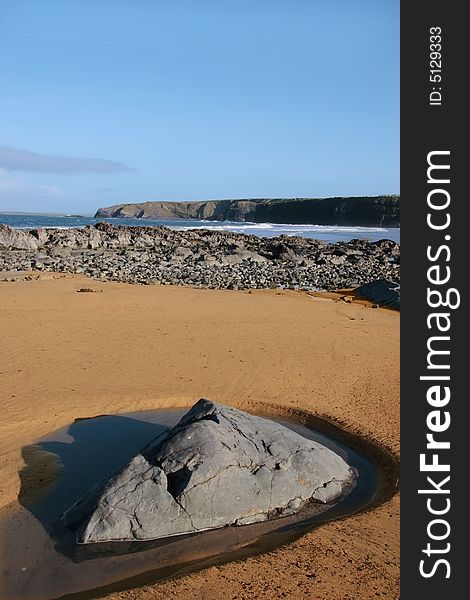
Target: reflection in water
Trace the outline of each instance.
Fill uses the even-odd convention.
[[[47,530],[57,517],[82,496],[85,491],[104,478],[108,478],[110,473],[122,467],[149,441],[167,429],[169,425],[151,423],[129,417],[108,415],[94,418],[77,420],[69,427],[49,435],[36,445],[24,447],[22,452],[25,466],[20,472],[21,487],[19,497],[20,504],[29,509]],[[50,493],[37,501],[35,488],[38,483],[41,488],[49,487]],[[56,477],[58,464],[60,467],[60,477]]]
[[[59,478],[62,466],[59,456],[42,448],[40,444],[27,446],[22,449],[22,456],[25,466],[21,469],[19,473],[21,485],[18,500],[24,507],[32,510],[51,490],[56,485]]]
[[[36,444],[23,449],[24,467],[21,471],[20,507],[12,506],[0,517],[1,537],[3,543],[2,578],[0,593],[1,600],[40,600],[93,598],[98,594],[152,582],[219,562],[246,557],[292,540],[326,519],[334,518],[357,510],[370,502],[377,484],[377,471],[368,460],[353,451],[314,431],[288,422],[282,422],[306,437],[317,440],[341,454],[359,473],[358,485],[348,497],[334,508],[322,505],[310,504],[297,514],[267,522],[241,527],[231,527],[150,542],[109,543],[80,546],[74,543],[73,535],[58,520],[61,514],[85,493],[94,484],[122,466],[153,438],[174,425],[186,410],[152,411],[116,416],[104,416],[76,421],[70,427],[51,433]]]

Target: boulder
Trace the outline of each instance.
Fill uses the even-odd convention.
[[[272,243],[268,248],[271,252],[274,259],[280,260],[286,262],[290,262],[295,263],[299,260],[296,254],[293,249],[289,247],[284,243],[280,242],[276,243]]]
[[[37,244],[40,247],[46,244],[46,243],[49,239],[49,234],[50,230],[47,228],[37,228],[39,229],[34,229],[29,232],[32,236],[38,240]]]
[[[223,257],[226,264],[235,265],[243,263],[245,261],[251,261],[257,263],[263,263],[267,262],[267,259],[256,252],[250,251],[243,248],[237,248],[233,253],[227,254]]]
[[[174,254],[181,257],[186,258],[193,255],[193,251],[188,247],[179,246],[174,250]]]
[[[15,229],[5,224],[0,224],[0,248],[20,250],[28,250],[35,251],[39,247],[36,239],[26,231]]]
[[[308,501],[329,503],[350,489],[356,475],[345,461],[333,451],[318,443],[305,438],[278,423],[245,413],[234,408],[200,399],[182,418],[176,426],[160,435],[107,480],[98,484],[62,515],[63,522],[76,533],[77,543],[87,543],[126,540],[149,540],[233,525],[244,525],[295,512]]]
[[[396,282],[384,279],[378,279],[369,283],[362,285],[354,290],[356,296],[370,301],[382,306],[399,310],[400,308],[400,284]]]

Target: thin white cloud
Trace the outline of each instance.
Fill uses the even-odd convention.
[[[59,187],[52,185],[30,185],[24,182],[21,178],[14,174],[9,173],[4,169],[0,169],[0,195],[12,193],[35,193],[50,196],[61,196],[66,195],[66,191]]]
[[[124,172],[133,170],[128,166],[121,162],[104,159],[94,158],[87,158],[47,155],[7,146],[0,146],[0,167],[7,171],[17,171],[60,174],[64,175],[78,175],[86,173],[107,174]]]
[[[42,185],[39,188],[42,194],[51,195],[65,195],[66,193],[63,189],[56,186]]]
[[[4,191],[9,192],[7,191],[23,190],[25,187],[21,179],[15,176],[8,173],[3,169],[0,168],[0,191]]]
[[[108,193],[114,191],[113,188],[107,187],[103,187],[101,188],[95,188],[90,190],[90,192],[95,193]]]

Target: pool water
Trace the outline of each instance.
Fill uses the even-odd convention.
[[[187,410],[161,410],[102,416],[78,420],[69,426],[46,435],[35,444],[23,448],[24,466],[20,473],[21,489],[17,504],[11,505],[0,514],[2,549],[2,571],[0,585],[0,597],[5,600],[89,599],[108,593],[154,582],[211,565],[243,558],[266,551],[293,540],[323,522],[360,510],[370,503],[377,488],[378,474],[376,466],[366,457],[318,431],[284,420],[275,420],[308,438],[323,444],[341,455],[358,473],[357,484],[345,498],[333,505],[308,504],[297,513],[265,522],[239,527],[231,527],[146,542],[117,542],[83,545],[76,544],[72,533],[63,526],[58,517],[94,484],[124,464],[151,440],[166,429],[174,426]]]

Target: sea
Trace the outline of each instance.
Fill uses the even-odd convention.
[[[306,224],[281,224],[220,221],[173,219],[162,219],[158,220],[126,218],[96,218],[92,216],[84,216],[60,214],[6,213],[0,213],[0,223],[19,229],[52,228],[78,228],[104,221],[120,226],[164,226],[175,230],[206,229],[217,231],[229,231],[247,234],[251,234],[261,237],[274,237],[282,235],[303,237],[332,243],[342,241],[349,241],[353,239],[361,239],[373,241],[387,239],[400,243],[400,228],[365,227]]]

